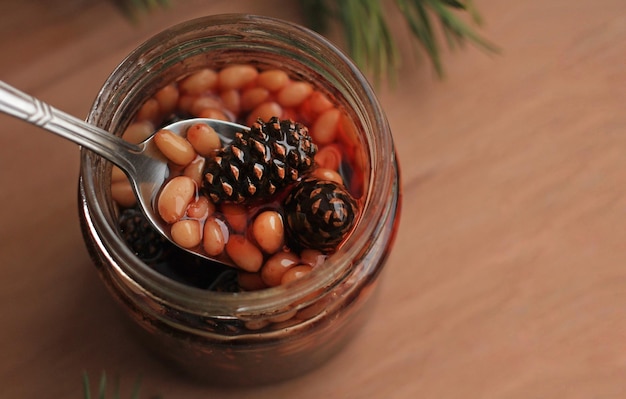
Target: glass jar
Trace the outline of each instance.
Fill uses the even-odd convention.
[[[160,88],[199,69],[209,67],[217,69],[232,64],[244,63],[263,68],[279,68],[327,93],[345,110],[353,125],[352,134],[364,175],[361,217],[347,241],[333,255],[307,275],[289,284],[250,292],[216,292],[197,288],[175,281],[145,264],[126,245],[117,226],[119,211],[111,196],[111,164],[88,150],[82,150],[79,186],[81,226],[87,246],[102,280],[147,343],[172,364],[210,383],[236,385],[270,383],[299,375],[322,364],[352,339],[369,316],[369,304],[374,296],[376,284],[392,244],[399,218],[400,196],[399,172],[389,126],[374,93],[364,77],[348,58],[321,36],[300,26],[271,18],[247,15],[216,15],[188,21],[161,32],[134,50],[106,80],[86,120],[116,135],[122,135],[141,105]]]

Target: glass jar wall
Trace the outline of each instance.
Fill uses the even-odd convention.
[[[307,82],[333,102],[343,115],[343,149],[349,148],[350,173],[359,175],[346,178],[360,182],[353,188],[359,200],[360,216],[351,234],[338,250],[306,275],[290,283],[256,290],[237,290],[227,292],[199,287],[176,278],[142,259],[130,248],[119,228],[120,207],[111,194],[111,164],[87,150],[82,150],[79,189],[81,222],[86,243],[102,279],[145,342],[168,362],[209,383],[242,385],[268,383],[299,375],[322,364],[353,338],[369,317],[369,305],[392,243],[399,217],[400,181],[391,132],[383,112],[370,86],[352,62],[324,38],[300,26],[270,18],[246,15],[217,15],[192,20],[163,31],[134,50],[107,79],[88,116],[88,121],[120,136],[135,119],[142,106],[162,88],[206,68],[217,71],[232,65],[253,65],[258,71],[283,70],[295,81]],[[183,257],[171,262],[170,268],[185,268]]]

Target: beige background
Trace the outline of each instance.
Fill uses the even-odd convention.
[[[222,390],[194,385],[151,357],[126,333],[117,310],[98,279],[84,248],[78,225],[76,199],[78,148],[73,144],[0,114],[0,305],[1,323],[0,396],[8,398],[80,398],[82,371],[97,380],[101,371],[121,376],[122,392],[129,393],[137,376],[143,376],[142,398],[158,394],[166,398],[521,398],[626,398],[626,59],[626,3],[622,0],[475,0],[487,23],[483,32],[504,50],[500,56],[490,56],[472,47],[444,55],[448,79],[439,82],[427,63],[406,56],[397,89],[378,89],[394,132],[403,171],[405,203],[398,238],[383,281],[381,299],[373,310],[373,320],[345,351],[324,367],[304,377],[278,385],[242,390]],[[0,6],[0,78],[83,118],[105,77],[130,50],[152,34],[176,22],[205,14],[240,11],[303,21],[293,1],[229,1],[174,0],[176,7],[131,26],[108,1],[62,0],[1,1]],[[398,34],[406,39],[405,28],[397,23]]]

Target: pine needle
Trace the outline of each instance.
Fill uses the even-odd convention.
[[[357,65],[370,71],[376,79],[386,75],[393,76],[390,72],[398,67],[399,61],[398,51],[388,26],[385,20],[381,2],[377,0],[343,0],[335,3],[336,9],[327,8],[329,12],[337,18],[345,36],[348,52]]]
[[[100,377],[97,393],[97,399],[107,399],[107,388],[108,384],[107,377],[106,373],[103,371]],[[83,393],[84,399],[91,399],[91,388],[89,378],[87,373],[83,371]],[[141,377],[139,377],[136,381],[134,385],[132,393],[130,399],[140,399]],[[113,394],[112,399],[120,399],[120,385],[119,378],[116,378],[113,388]]]
[[[336,2],[329,0],[301,0],[301,4],[305,4],[309,22],[311,27],[323,33],[322,28],[326,26],[326,21],[316,20],[316,14],[327,18],[332,15],[338,20],[344,34],[348,52],[359,67],[373,76],[377,81],[384,76],[393,79],[400,63],[399,53],[384,12],[383,0],[344,0]],[[498,52],[497,47],[481,37],[458,14],[467,13],[471,22],[478,27],[482,22],[481,16],[471,0],[395,0],[394,3],[404,17],[404,21],[415,40],[413,44],[420,47],[425,52],[438,76],[443,77],[444,71],[440,55],[442,46],[438,39],[437,28],[441,29],[447,45],[451,49],[464,46],[465,42],[470,42],[491,52]],[[323,8],[325,12],[317,14],[311,11],[311,7]]]
[[[307,26],[316,31],[320,32],[324,32],[328,30],[329,21],[332,17],[333,12],[328,5],[325,0],[300,0],[300,7]]]
[[[99,387],[98,396],[99,399],[105,399],[106,397],[106,383],[107,385],[106,373],[103,372],[101,376]]]
[[[147,14],[156,10],[170,6],[170,0],[111,0],[122,12],[128,19],[134,23],[137,23],[141,15]]]
[[[82,382],[83,380],[83,395],[85,399],[91,399],[91,395],[89,379],[87,374],[88,373],[84,372]]]

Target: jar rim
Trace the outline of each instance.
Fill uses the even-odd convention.
[[[382,224],[377,222],[389,216],[389,188],[393,183],[392,173],[396,163],[390,129],[383,111],[366,77],[345,54],[327,39],[312,30],[294,23],[271,17],[246,14],[220,14],[197,18],[174,25],[156,34],[141,44],[127,56],[109,76],[96,97],[87,120],[104,128],[99,108],[109,103],[108,94],[127,81],[128,75],[137,65],[145,62],[146,56],[167,43],[181,46],[180,33],[208,31],[213,27],[227,28],[234,25],[257,29],[262,26],[265,33],[271,27],[276,30],[288,31],[293,44],[312,43],[327,50],[332,62],[338,62],[345,67],[350,79],[357,84],[349,94],[367,103],[368,114],[360,117],[368,118],[375,142],[367,146],[370,161],[369,178],[359,219],[351,235],[330,259],[314,269],[310,274],[289,284],[250,292],[227,293],[204,290],[179,283],[161,274],[139,260],[123,242],[115,227],[109,223],[98,200],[100,194],[96,188],[94,166],[97,156],[86,149],[81,150],[81,180],[82,212],[89,221],[91,233],[100,236],[97,245],[115,267],[116,271],[135,283],[135,289],[173,307],[202,313],[209,309],[227,314],[255,314],[289,304],[323,287],[332,286],[350,274],[355,259],[363,258]],[[126,260],[126,265],[115,260],[121,258]]]

